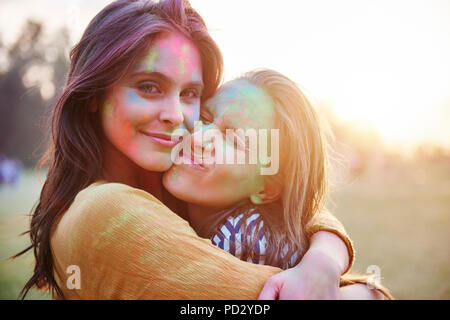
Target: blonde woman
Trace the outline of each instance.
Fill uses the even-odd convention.
[[[199,131],[193,135],[195,145],[200,142],[194,139],[203,139],[202,162],[195,159],[197,148],[190,154],[183,153],[181,164],[174,166],[164,175],[163,182],[168,191],[178,198],[188,202],[189,221],[199,235],[212,240],[213,244],[245,261],[287,269],[304,264],[316,250],[310,247],[311,240],[321,223],[333,217],[326,213],[324,206],[327,183],[327,164],[326,147],[319,119],[307,98],[297,85],[279,73],[268,69],[249,73],[238,79],[227,83],[202,107],[201,118],[215,133],[207,135]],[[261,169],[268,166],[260,161],[250,164],[251,152],[250,134],[244,135],[249,130],[260,132],[262,130],[279,130],[279,144],[274,140],[268,143],[280,148],[272,148],[271,160],[276,161],[273,151],[279,151],[279,171],[272,175],[261,175]],[[364,286],[356,285],[339,292],[339,298],[376,298],[381,296],[376,291],[372,292]],[[284,283],[277,274],[261,293],[260,298],[283,298],[287,293],[277,296]],[[296,297],[303,298],[321,297],[321,284],[328,281],[330,275],[322,274],[315,293],[305,297],[299,289]],[[314,272],[296,272],[293,268],[292,282],[296,279],[304,280],[318,275]],[[230,153],[244,156],[245,163],[237,164],[224,161]],[[340,284],[364,283],[367,277],[349,277]],[[336,291],[341,274],[335,274]],[[390,293],[380,287],[387,297]]]
[[[76,47],[72,50],[70,70],[66,85],[52,113],[52,140],[45,160],[49,160],[49,168],[39,200],[33,212],[30,228],[31,246],[22,252],[33,250],[36,261],[33,275],[25,285],[23,294],[33,287],[50,290],[55,298],[80,299],[256,299],[268,278],[278,273],[287,275],[278,268],[244,262],[198,236],[185,220],[178,216],[183,211],[169,209],[175,201],[162,187],[162,174],[172,166],[171,151],[176,144],[170,137],[179,128],[190,128],[198,117],[201,103],[214,94],[221,80],[223,66],[221,53],[208,33],[203,19],[185,0],[117,0],[105,7],[91,22]],[[312,242],[339,260],[323,260],[320,266],[328,266],[331,275],[346,270],[352,255],[340,239],[329,232],[318,233],[317,241]],[[336,232],[349,242],[341,225],[334,219],[323,219],[314,228]],[[71,283],[71,270],[78,270],[79,282]],[[287,281],[285,288],[298,289],[297,282]],[[308,287],[301,291],[308,293]]]

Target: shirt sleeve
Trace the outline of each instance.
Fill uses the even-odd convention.
[[[314,216],[312,220],[307,224],[306,228],[306,232],[309,238],[315,233],[321,231],[326,231],[331,232],[339,236],[346,245],[348,252],[350,261],[347,268],[344,273],[345,274],[350,270],[353,265],[355,258],[355,252],[353,244],[350,238],[346,232],[343,225],[334,215],[327,211],[322,211]]]
[[[54,224],[51,237],[51,245],[54,263],[54,275],[66,299],[256,299],[268,278],[282,270],[277,268],[244,262],[215,246],[209,240],[198,237],[188,223],[167,208],[158,200],[147,192],[124,185],[108,183],[89,187],[79,193],[70,208]],[[80,289],[69,289],[66,283],[71,274],[66,273],[68,267],[76,265],[80,271]]]

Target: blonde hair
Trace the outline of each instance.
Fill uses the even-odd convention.
[[[268,244],[265,259],[266,263],[283,268],[287,268],[289,261],[282,256],[291,256],[295,251],[299,254],[297,264],[308,248],[310,235],[305,228],[315,214],[323,210],[327,187],[327,160],[325,139],[319,118],[311,102],[299,86],[287,77],[275,71],[265,69],[248,72],[238,79],[247,81],[266,92],[272,98],[278,123],[280,139],[280,165],[279,172],[273,176],[265,176],[270,182],[282,188],[282,195],[279,201],[268,204],[256,205],[248,203],[224,210],[215,215],[211,223],[206,224],[208,229],[205,233],[201,232],[207,236],[212,236],[228,216],[244,213],[244,216],[256,212],[262,216]],[[253,243],[247,246],[249,258],[253,255]],[[289,248],[287,254],[282,254],[285,247]]]

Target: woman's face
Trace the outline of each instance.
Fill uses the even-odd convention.
[[[102,126],[107,139],[120,156],[124,155],[130,160],[145,170],[162,172],[168,170],[172,164],[171,157],[171,151],[176,143],[171,141],[171,135],[177,128],[190,128],[199,117],[200,99],[203,87],[201,58],[198,50],[192,42],[179,33],[162,33],[153,40],[150,48],[132,71],[119,83],[107,90],[105,99],[101,111]]]
[[[244,80],[236,80],[225,84],[202,108],[201,115],[202,120],[212,123],[213,127],[221,132],[217,138],[222,139],[224,154],[229,151],[226,147],[234,149],[234,154],[241,152],[246,153],[245,164],[228,163],[220,164],[216,162],[210,165],[201,166],[184,163],[180,165],[175,165],[163,176],[163,182],[168,191],[178,198],[194,204],[221,209],[235,204],[250,197],[250,195],[259,192],[263,187],[263,178],[260,174],[260,164],[249,164],[248,147],[244,143],[236,143],[225,137],[226,129],[274,129],[274,107],[272,101],[264,91]],[[198,134],[194,133],[194,137]]]

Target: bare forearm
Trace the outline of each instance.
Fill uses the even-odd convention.
[[[349,262],[349,256],[347,247],[340,237],[331,232],[324,231],[320,231],[311,236],[310,247],[304,258],[308,255],[319,253],[328,257],[337,265],[339,269],[341,274],[347,269]]]

